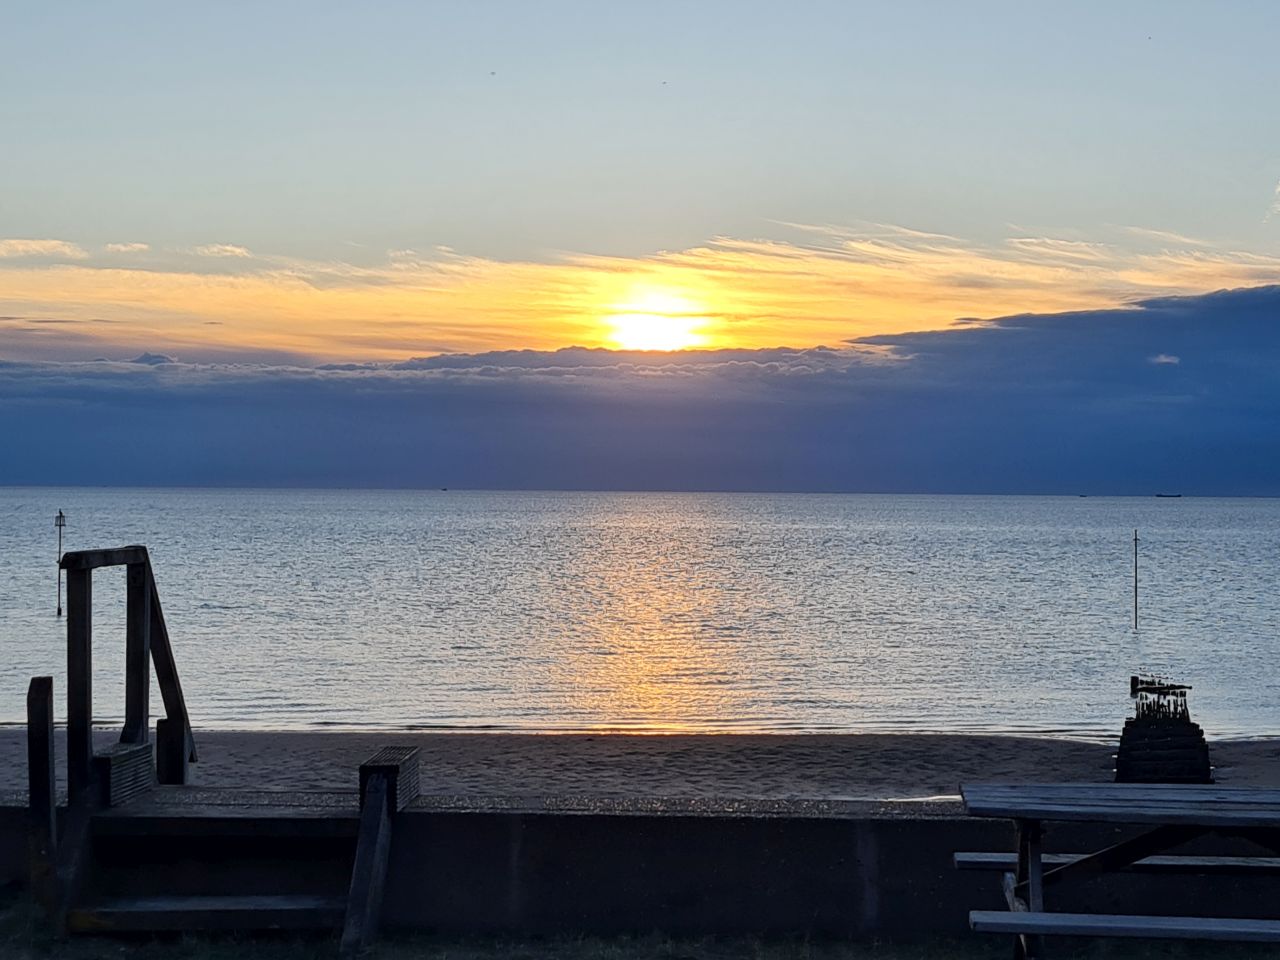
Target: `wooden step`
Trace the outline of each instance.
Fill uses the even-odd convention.
[[[969,914],[972,929],[979,932],[1016,934],[1103,937],[1122,937],[1271,942],[1280,942],[1280,921],[1270,920],[1198,917],[1180,917],[1032,912],[974,911]]]
[[[92,831],[97,835],[158,837],[211,836],[296,837],[355,837],[358,830],[359,810],[355,793],[306,795],[282,794],[278,797],[264,792],[198,791],[187,788],[158,788],[148,796],[125,807],[100,810],[93,818]]]
[[[93,819],[91,828],[94,836],[132,837],[147,838],[224,837],[345,839],[354,840],[358,832],[359,820],[354,816],[276,816],[256,818],[252,816],[163,816],[117,816],[98,814]]]
[[[341,928],[345,911],[345,898],[301,895],[269,895],[265,896],[206,896],[120,897],[83,904],[70,910],[67,918],[68,930],[80,933],[210,930],[335,929]]]

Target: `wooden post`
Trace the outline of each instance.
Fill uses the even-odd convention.
[[[376,937],[388,865],[392,827],[396,813],[417,798],[419,791],[419,748],[410,746],[388,746],[381,749],[359,767],[361,817],[340,950],[342,957],[355,957],[367,949]]]
[[[1027,890],[1025,902],[1031,912],[1043,911],[1042,861],[1041,856],[1041,825],[1038,820],[1020,820],[1015,823],[1016,843],[1017,847],[1016,887]],[[1043,943],[1041,937],[1033,935],[1019,935],[1015,940],[1015,959],[1020,960],[1030,960],[1043,956]]]
[[[166,717],[158,720],[156,726],[156,751],[155,755],[157,779],[160,784],[173,785],[184,785],[190,780],[189,760],[194,754],[194,749],[189,732],[182,721]]]
[[[68,789],[69,802],[73,805],[91,788],[93,746],[92,737],[92,619],[92,569],[67,569],[67,694],[68,698],[67,723]]]
[[[125,720],[120,739],[120,743],[139,744],[146,743],[149,738],[149,702],[151,667],[151,585],[147,562],[128,564],[127,569],[125,688]]]
[[[27,696],[27,733],[30,823],[29,840],[29,876],[33,897],[47,910],[53,910],[56,894],[56,852],[57,846],[55,764],[53,733],[53,677],[32,677]]]
[[[339,951],[343,957],[354,957],[367,950],[376,937],[389,856],[391,833],[391,817],[388,775],[378,771],[367,780],[342,938]]]
[[[198,758],[183,694],[154,577],[148,564],[148,579],[150,584],[151,654],[166,716],[164,721],[157,723],[157,757],[159,781],[165,784],[181,784],[187,782],[188,764],[197,762]]]

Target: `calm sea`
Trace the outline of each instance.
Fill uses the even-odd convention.
[[[28,677],[51,672],[64,699],[64,622],[56,618],[55,512],[67,512],[66,550],[144,542],[149,548],[194,723],[219,727],[322,727],[827,731],[979,731],[1117,734],[1128,710],[1128,676],[1153,670],[1193,684],[1192,715],[1216,736],[1280,735],[1280,500],[564,493],[42,489],[0,488],[0,722],[21,721]],[[124,576],[120,569],[95,575],[95,701],[102,720],[119,718],[123,705]],[[1132,535],[1141,535],[1141,629],[1132,630]]]

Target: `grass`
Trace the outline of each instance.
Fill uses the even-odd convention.
[[[369,960],[993,960],[1010,956],[1009,938],[976,936],[960,940],[905,944],[792,939],[724,938],[673,939],[655,934],[643,937],[449,938],[420,935],[384,937],[368,955]],[[142,960],[307,960],[337,957],[337,937],[183,935],[145,938],[74,937],[59,941],[51,937],[43,917],[23,896],[0,893],[0,960],[110,960],[115,957]],[[1052,943],[1054,960],[1080,958],[1154,960],[1159,957],[1174,960],[1247,960],[1276,956],[1275,948],[1264,945],[1209,945],[1175,942],[1093,941]]]

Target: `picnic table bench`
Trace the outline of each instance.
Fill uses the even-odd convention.
[[[1049,912],[1045,905],[1045,890],[1117,871],[1222,875],[1280,875],[1280,856],[1218,857],[1167,855],[1167,851],[1208,833],[1248,839],[1271,854],[1280,855],[1280,790],[1210,785],[1104,784],[974,784],[960,788],[968,816],[1006,819],[1014,821],[1016,850],[1012,853],[956,853],[955,863],[958,868],[1000,871],[1008,911],[972,910],[969,919],[973,931],[1015,934],[1015,958],[1040,957],[1043,935],[1203,939],[1280,942],[1280,919],[1152,916]],[[1146,831],[1093,853],[1045,855],[1042,849],[1043,821],[1079,821],[1147,826]]]

